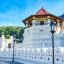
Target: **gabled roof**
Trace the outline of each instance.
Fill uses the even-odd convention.
[[[46,15],[51,13],[47,12],[44,8],[42,8],[34,15]]]

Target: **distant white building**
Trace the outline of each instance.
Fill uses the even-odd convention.
[[[0,48],[3,48],[1,49],[6,48],[12,48],[13,44],[13,36],[12,36],[8,39],[5,38],[3,34],[1,38],[0,36]]]

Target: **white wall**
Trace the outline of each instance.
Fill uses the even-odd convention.
[[[46,64],[52,63],[52,49],[50,48],[48,49],[42,48],[43,49],[39,48],[16,48],[15,51],[15,61],[23,63],[32,63],[36,62],[37,63],[48,63]],[[4,50],[0,50],[0,60],[11,61],[12,61],[13,55],[13,50],[11,49],[2,49]],[[58,64],[64,64],[64,53],[63,55],[60,48],[55,48],[55,63]],[[56,60],[59,59],[58,61]],[[64,48],[63,47],[63,49],[64,49]],[[48,58],[49,58],[49,59],[48,60]],[[63,61],[63,62],[62,63],[62,61]]]

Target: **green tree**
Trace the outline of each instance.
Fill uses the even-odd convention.
[[[15,34],[17,39],[22,39],[23,38],[24,28],[25,27],[15,26],[11,26],[3,27],[4,26],[0,27],[0,37],[1,37],[3,33],[5,37],[6,38],[10,38],[10,36]]]

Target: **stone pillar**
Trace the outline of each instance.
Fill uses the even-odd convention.
[[[61,20],[57,19],[57,26],[60,27],[60,21]]]
[[[51,20],[49,15],[48,17],[47,15],[48,21],[48,25],[49,25]]]
[[[61,20],[57,19],[57,25],[55,30],[58,35],[61,30],[60,21]]]
[[[33,26],[35,26],[36,22],[35,16],[34,18],[33,16],[32,25]]]

